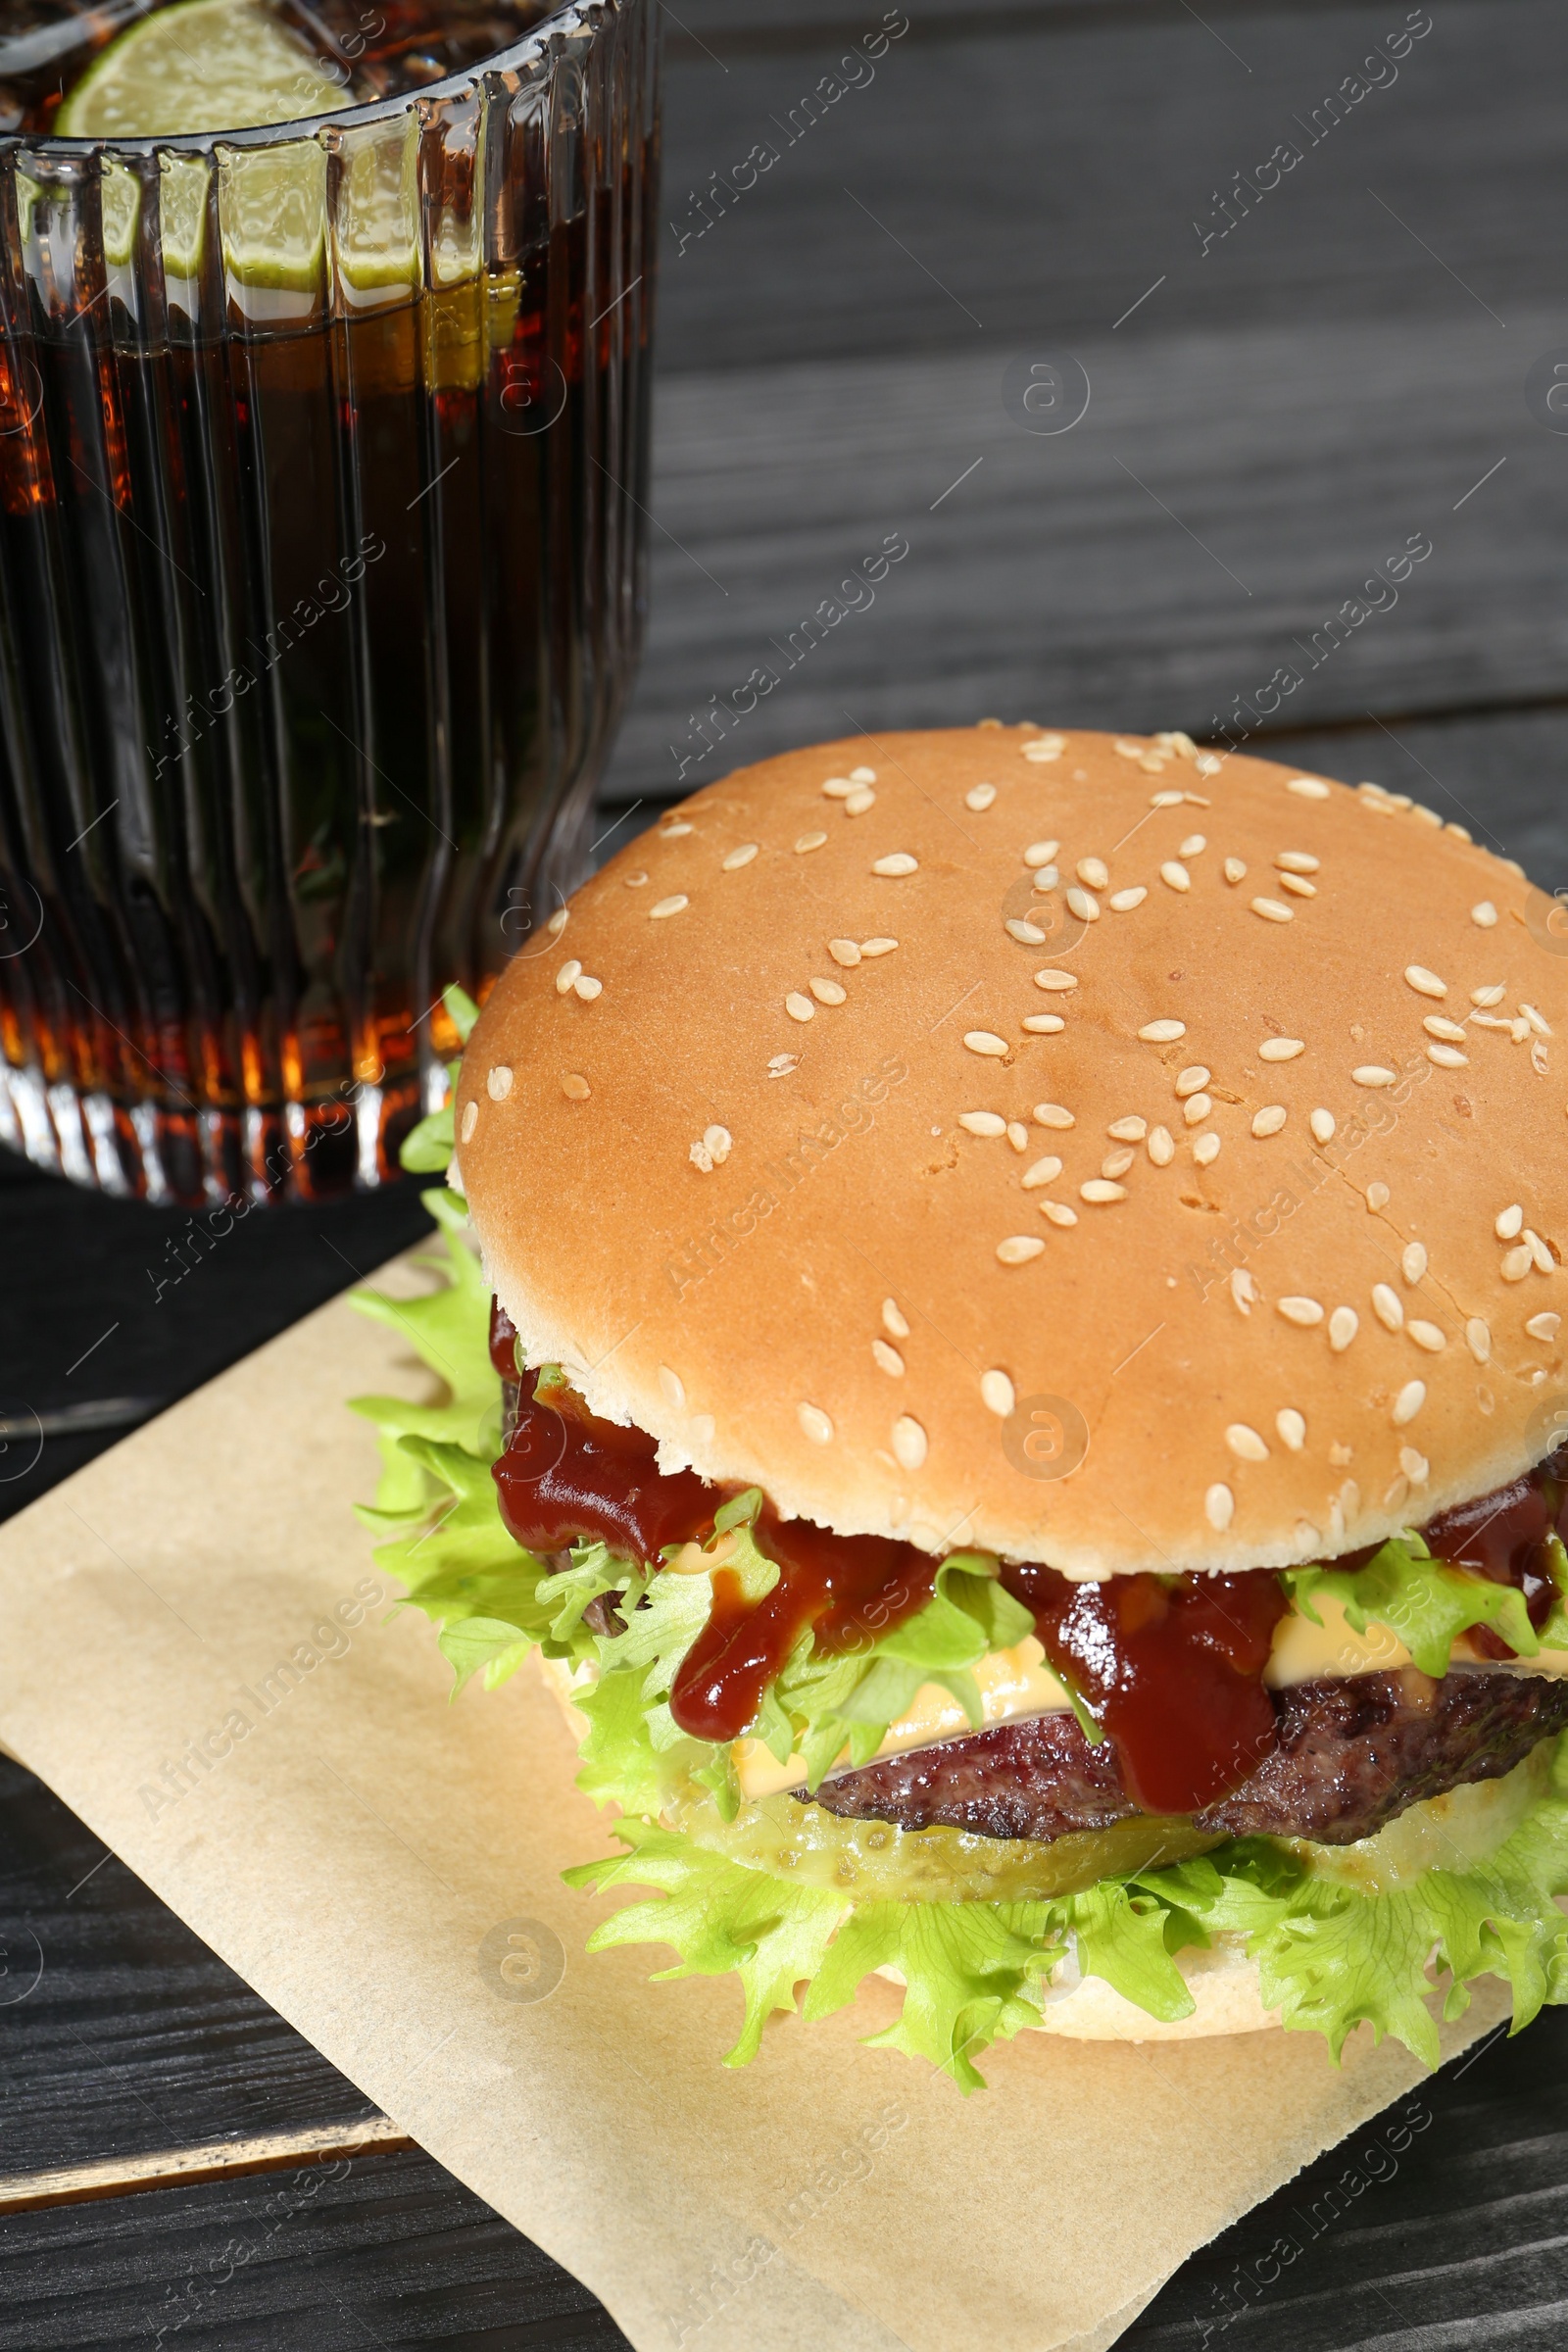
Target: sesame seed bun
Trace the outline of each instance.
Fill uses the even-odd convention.
[[[1289,1565],[1374,1542],[1513,1477],[1559,1442],[1568,1384],[1560,1339],[1568,1222],[1568,955],[1520,871],[1404,800],[1185,742],[993,726],[834,743],[747,767],[694,797],[613,859],[508,966],[468,1045],[458,1092],[459,1162],[489,1275],[533,1362],[563,1361],[596,1412],[652,1431],[665,1466],[766,1489],[780,1509],[835,1528],[1042,1560],[1075,1575]]]

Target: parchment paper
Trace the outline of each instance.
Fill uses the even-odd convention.
[[[732,1980],[647,1984],[658,1947],[583,1954],[590,1926],[620,1899],[568,1892],[559,1871],[612,1844],[600,1815],[573,1788],[570,1740],[532,1664],[501,1691],[449,1701],[451,1675],[421,1615],[387,1613],[351,1502],[374,1491],[373,1433],[343,1407],[352,1393],[426,1390],[395,1335],[337,1300],[96,1461],[0,1532],[0,1736],[238,1973],[431,2154],[591,2286],[644,2352],[896,2352],[1101,2350],[1192,2250],[1420,2079],[1402,2048],[1354,2040],[1338,2072],[1315,2036],[1271,2032],[1184,2045],[1080,2045],[1027,2034],[982,2060],[991,2087],[964,2100],[945,2076],[858,2041],[893,2014],[897,1991],[874,1984],[852,2010],[812,2028],[776,2021],[750,2069],[720,2066],[741,2020]],[[1455,2052],[1496,2023],[1506,1996],[1489,1985],[1444,2047]],[[375,1279],[395,1297],[423,1286],[402,1262]]]

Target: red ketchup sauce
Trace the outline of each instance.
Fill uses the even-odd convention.
[[[1153,1814],[1195,1813],[1241,1785],[1275,1746],[1276,1713],[1261,1679],[1287,1596],[1272,1571],[1214,1576],[1135,1574],[1080,1585],[1042,1565],[1004,1568],[1002,1581],[1031,1610],[1048,1659],[1114,1745],[1129,1795]],[[866,1647],[929,1599],[940,1561],[911,1544],[874,1537],[842,1538],[806,1520],[783,1520],[765,1501],[753,1530],[760,1549],[780,1565],[779,1582],[760,1602],[748,1603],[738,1576],[716,1570],[710,1618],[676,1674],[671,1714],[688,1735],[722,1744],[741,1737],[808,1626],[821,1653]],[[568,1387],[536,1394],[537,1374],[517,1370],[514,1328],[498,1302],[491,1310],[490,1354],[499,1375],[516,1388],[516,1424],[494,1469],[503,1521],[519,1544],[542,1554],[595,1539],[651,1569],[662,1565],[663,1547],[711,1536],[715,1512],[729,1493],[687,1471],[661,1473],[650,1435],[597,1419]],[[1568,1448],[1494,1494],[1439,1515],[1422,1532],[1431,1551],[1458,1567],[1521,1589],[1534,1625],[1544,1625],[1556,1592],[1544,1540],[1554,1531],[1568,1538]],[[1514,1654],[1489,1628],[1469,1636],[1482,1654],[1503,1660]],[[1357,1567],[1373,1553],[1347,1554],[1340,1565]]]
[[[1052,1666],[1078,1695],[1086,1712],[1114,1743],[1124,1785],[1137,1804],[1156,1815],[1194,1813],[1243,1783],[1276,1744],[1276,1713],[1260,1680],[1287,1598],[1277,1577],[1265,1571],[1214,1576],[1117,1575],[1103,1583],[1073,1583],[1053,1569],[1033,1565],[1004,1568],[1002,1581],[1035,1614],[1036,1630]]]
[[[1568,1453],[1558,1452],[1533,1471],[1486,1496],[1441,1513],[1420,1532],[1430,1550],[1449,1563],[1499,1584],[1513,1585],[1524,1593],[1531,1624],[1539,1630],[1547,1619],[1558,1592],[1546,1541],[1553,1534],[1568,1540]],[[1466,1638],[1485,1656],[1504,1661],[1516,1654],[1492,1627],[1475,1627]]]

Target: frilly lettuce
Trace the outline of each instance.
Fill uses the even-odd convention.
[[[1519,1657],[1535,1657],[1543,1646],[1568,1646],[1568,1559],[1555,1536],[1549,1542],[1560,1593],[1550,1618],[1540,1636],[1532,1626],[1522,1592],[1450,1567],[1431,1554],[1417,1532],[1408,1530],[1386,1543],[1366,1565],[1355,1571],[1317,1566],[1284,1572],[1283,1579],[1298,1607],[1315,1624],[1322,1623],[1313,1604],[1315,1594],[1326,1593],[1342,1601],[1349,1624],[1359,1634],[1373,1622],[1387,1626],[1404,1645],[1418,1669],[1437,1680],[1446,1675],[1454,1640],[1474,1627],[1485,1626],[1496,1632]]]
[[[1324,1876],[1268,1839],[1235,1840],[1211,1853],[1046,1903],[863,1903],[732,1863],[678,1833],[631,1818],[614,1825],[627,1850],[566,1873],[578,1887],[653,1886],[659,1895],[614,1914],[594,1932],[588,1948],[650,1941],[673,1946],[678,1963],[662,1976],[738,1974],[745,2001],[744,2031],[726,2062],[740,2065],[755,2055],[768,2014],[800,2008],[808,2022],[844,2006],[869,1972],[891,1962],[907,1985],[900,2021],[869,2040],[930,2059],[967,2091],[983,2081],[972,2061],[990,2043],[1039,2022],[1051,1973],[1072,1950],[1082,1974],[1100,1977],[1157,2020],[1178,2021],[1195,2007],[1175,1955],[1223,1934],[1240,1936],[1258,1967],[1263,1999],[1289,2030],[1322,2033],[1336,2058],[1356,2026],[1400,2040],[1429,2067],[1441,2057],[1434,2006],[1450,2020],[1468,2008],[1471,1983],[1490,1974],[1510,1984],[1516,2033],[1546,2003],[1568,2002],[1568,1925],[1552,1898],[1568,1888],[1568,1741],[1557,1742],[1549,1790],[1490,1861],[1459,1873],[1435,1868],[1396,1890],[1370,1894]]]

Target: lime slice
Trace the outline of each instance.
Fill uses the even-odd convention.
[[[150,137],[223,131],[288,122],[352,106],[355,100],[261,0],[180,0],[142,19],[112,41],[61,108],[54,126],[60,136],[79,138]]]

